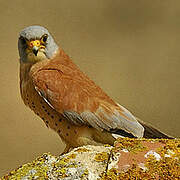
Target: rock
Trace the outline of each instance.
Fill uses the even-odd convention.
[[[7,179],[20,179],[24,180],[35,179],[58,179],[67,180],[76,179],[93,180],[100,179],[104,180],[129,179],[178,179],[180,176],[180,139],[168,140],[164,139],[158,140],[151,139],[149,140],[145,139],[141,139],[119,138],[116,142],[114,148],[108,145],[102,146],[85,146],[73,149],[72,151],[66,154],[56,157],[48,153],[43,154],[43,155],[32,162],[24,165],[11,172],[7,175],[1,178],[2,180]]]
[[[111,156],[110,160],[108,164],[108,168],[107,172],[103,175],[101,179],[105,180],[112,179],[110,180],[121,179],[150,179],[180,179],[180,139],[169,140],[165,139],[158,140],[156,139],[134,139],[122,138],[117,140],[114,147],[111,152]]]

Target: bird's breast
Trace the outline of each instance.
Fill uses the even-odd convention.
[[[69,121],[61,114],[57,112],[57,111],[47,104],[44,100],[38,93],[35,89],[33,83],[30,78],[28,80],[27,78],[24,80],[22,79],[20,87],[21,87],[21,96],[26,106],[27,106],[32,110],[34,111],[36,115],[37,115],[43,120],[47,127],[49,127],[58,133],[59,136],[66,142],[67,142],[73,146],[77,146],[77,142],[76,141],[78,136],[82,136],[81,135],[84,131],[84,129],[89,129],[89,127],[83,126],[78,126],[74,124],[73,124]]]
[[[27,56],[27,61],[30,62],[34,63],[37,62],[41,61],[45,59],[47,59],[47,58],[44,52],[42,51],[38,51],[37,56],[32,52],[29,52]]]

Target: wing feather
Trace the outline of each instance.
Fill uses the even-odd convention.
[[[75,66],[72,65],[67,67],[60,63],[56,62],[51,62],[47,65],[43,67],[32,73],[31,72],[31,77],[34,84],[35,88],[39,93],[48,103],[51,106],[58,112],[62,114],[70,121],[75,124],[79,125],[86,124],[98,129],[110,131],[110,129],[121,129],[133,134],[138,137],[142,137],[144,129],[137,121],[135,117],[127,110],[123,107],[117,104],[109,97],[92,81]]]

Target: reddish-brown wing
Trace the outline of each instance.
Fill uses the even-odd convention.
[[[122,129],[135,135],[136,136],[142,136],[143,128],[139,124],[131,113],[124,108],[118,105],[109,97],[91,80],[74,65],[71,60],[60,57],[50,61],[45,65],[37,69],[33,72],[31,72],[31,76],[36,89],[39,93],[54,109],[60,113],[65,115],[67,118],[69,120],[76,124],[88,124],[98,129],[104,129],[108,130],[117,128]]]

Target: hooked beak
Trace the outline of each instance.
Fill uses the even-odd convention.
[[[36,46],[35,45],[32,49],[32,53],[33,52],[35,56],[37,56],[39,48]]]
[[[31,52],[32,51],[35,56],[37,56],[38,52],[40,48],[45,47],[41,45],[41,41],[39,40],[32,40],[27,42],[28,48]]]

